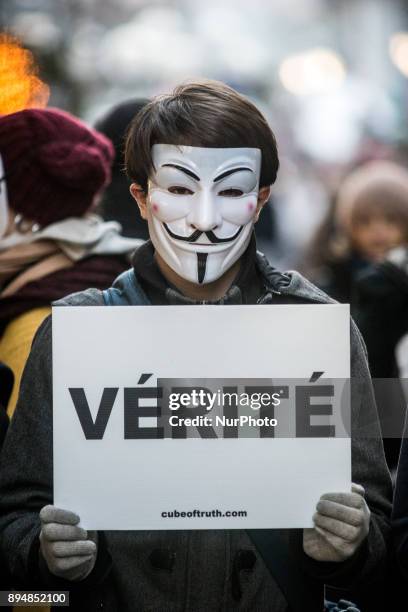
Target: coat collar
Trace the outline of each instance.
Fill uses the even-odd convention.
[[[285,295],[306,300],[311,302],[324,303],[336,303],[336,301],[319,289],[297,271],[290,271],[283,273],[272,267],[264,255],[258,251],[257,254],[257,266],[264,279],[266,286],[272,293]]]

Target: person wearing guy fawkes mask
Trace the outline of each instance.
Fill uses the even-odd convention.
[[[141,242],[121,236],[119,224],[105,222],[93,212],[105,187],[109,183],[114,152],[111,142],[103,135],[69,113],[53,108],[32,108],[0,116],[0,361],[11,370],[15,382],[5,405],[8,415],[12,417],[16,405],[22,372],[36,331],[51,311],[51,302],[75,291],[80,291],[92,286],[105,289],[129,265],[130,255]]]
[[[148,198],[137,183],[132,184],[131,191],[139,205],[142,217],[147,219],[151,242],[136,254],[133,263],[147,293],[152,295],[152,303],[191,303],[195,302],[256,303],[262,296],[262,282],[255,269],[255,240],[253,234],[253,224],[269,194],[269,187],[259,188],[261,150],[256,148],[210,148],[155,144],[152,148],[152,160],[155,170],[148,182]],[[149,258],[153,259],[154,265],[149,265]]]
[[[341,587],[360,587],[378,578],[385,564],[389,527],[391,488],[382,448],[366,359],[358,331],[351,325],[351,372],[359,381],[352,389],[352,425],[362,418],[373,425],[366,440],[353,440],[353,490],[326,494],[318,501],[312,529],[284,531],[252,531],[87,532],[80,527],[75,508],[62,509],[52,506],[51,321],[49,317],[37,334],[25,373],[14,424],[3,453],[3,470],[0,476],[0,547],[20,582],[36,577],[48,585],[70,589],[72,609],[138,611],[233,611],[316,612],[323,607],[323,583]],[[272,304],[326,303],[331,300],[297,273],[279,273],[256,251],[253,228],[277,176],[278,160],[275,138],[264,117],[247,99],[221,83],[203,81],[182,85],[169,95],[156,98],[135,117],[126,142],[126,166],[132,182],[131,191],[149,227],[150,239],[135,252],[132,268],[120,276],[109,290],[90,289],[58,301],[59,305],[194,304]],[[16,450],[21,436],[29,444],[30,464],[22,466]]]

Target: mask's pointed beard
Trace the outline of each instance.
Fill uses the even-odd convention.
[[[205,276],[208,253],[197,253],[197,270],[198,282],[201,284],[203,281]]]

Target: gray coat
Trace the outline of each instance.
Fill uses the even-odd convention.
[[[51,320],[50,316],[38,331],[25,369],[17,408],[2,451],[0,467],[0,549],[17,586],[35,588],[42,587],[69,589],[74,604],[91,611],[103,608],[110,611],[199,612],[226,611],[287,612],[288,604],[278,582],[280,572],[269,571],[267,565],[277,564],[270,549],[274,547],[273,532],[263,531],[252,532],[234,531],[105,532],[100,534],[98,558],[94,570],[84,582],[73,584],[51,576],[39,552],[39,509],[52,502],[52,389]],[[288,560],[310,588],[303,610],[317,612],[324,582],[345,587],[370,582],[380,575],[386,562],[391,504],[391,483],[384,456],[364,346],[356,326],[351,322],[352,419],[352,480],[364,486],[371,513],[371,525],[367,540],[352,560],[340,564],[315,562],[303,553],[301,530],[294,530],[282,539],[287,542]],[[288,283],[281,283],[282,276],[271,268],[263,256],[258,255],[257,266],[269,291],[297,303],[329,303],[331,299],[296,272],[287,273]],[[104,301],[100,290],[90,289],[59,301],[63,305],[102,305]]]

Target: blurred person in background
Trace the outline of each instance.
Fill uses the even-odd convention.
[[[0,363],[4,364],[0,375],[4,381],[10,369],[14,377],[13,391],[7,402],[8,415],[12,415],[17,399],[22,371],[36,330],[49,313],[51,302],[67,294],[91,287],[107,288],[116,276],[129,266],[129,255],[140,242],[120,236],[120,226],[115,223],[104,223],[100,217],[90,214],[102,190],[109,182],[114,148],[107,138],[68,113],[55,109],[28,109],[0,117]]]
[[[407,242],[408,234],[408,173],[402,168],[392,162],[376,161],[367,164],[351,172],[342,183],[326,218],[318,229],[306,255],[306,267],[308,275],[315,283],[332,297],[341,302],[354,304],[358,290],[357,284],[363,270],[372,264],[381,261],[391,249]]]
[[[137,113],[148,103],[148,99],[141,98],[126,101],[116,105],[95,123],[95,127],[98,131],[106,135],[113,143],[115,150],[115,156],[112,167],[112,176],[111,181],[102,195],[98,211],[105,220],[115,220],[121,224],[123,235],[136,238],[148,239],[148,232],[147,223],[134,211],[134,202],[129,190],[130,182],[125,173],[125,162],[124,155],[125,139],[129,125]]]
[[[408,273],[407,260],[408,232],[408,172],[402,167],[390,161],[374,161],[365,164],[351,172],[341,184],[336,198],[327,218],[319,229],[307,257],[309,267],[306,273],[318,286],[340,302],[350,303],[352,313],[363,335],[367,348],[369,361],[383,433],[386,456],[390,469],[395,470],[398,460],[400,441],[404,420],[406,402],[398,378],[402,373],[397,363],[396,352],[400,342],[408,330]],[[400,359],[404,361],[404,351],[400,348]]]

